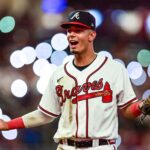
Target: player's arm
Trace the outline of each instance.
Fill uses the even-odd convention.
[[[132,103],[121,110],[121,111],[125,117],[130,118],[135,118],[141,115],[142,114],[142,110],[141,110],[143,103],[143,101],[138,101],[133,103]]]
[[[0,130],[8,130],[12,129],[27,128],[36,127],[41,125],[46,124],[54,120],[54,118],[46,115],[40,111],[38,110],[36,110],[32,112],[25,115],[21,117],[16,118],[9,121],[5,121],[0,119]]]

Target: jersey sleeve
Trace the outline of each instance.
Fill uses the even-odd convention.
[[[125,67],[123,67],[122,65],[121,70],[119,74],[119,77],[117,79],[117,85],[116,83],[118,93],[117,95],[118,105],[119,109],[121,109],[125,107],[131,103],[135,101],[137,101],[137,99],[131,83],[128,73]]]
[[[58,117],[61,112],[61,110],[59,102],[56,95],[55,86],[54,78],[52,76],[49,81],[48,85],[42,97],[38,106],[38,109],[45,114],[55,118]]]

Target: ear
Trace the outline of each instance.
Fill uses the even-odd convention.
[[[96,31],[91,30],[89,34],[89,41],[92,42],[96,37]]]

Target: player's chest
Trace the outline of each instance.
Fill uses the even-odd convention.
[[[69,100],[73,103],[71,104],[77,104],[77,102],[81,101],[85,101],[88,99],[92,99],[96,101],[97,99],[100,100],[105,103],[108,103],[112,101],[113,93],[113,87],[115,83],[114,78],[108,78],[107,76],[99,75],[101,74],[96,74],[89,77],[86,75],[79,75],[81,76],[72,77],[72,78],[67,75],[61,78],[57,83],[56,88],[55,86],[56,94],[58,97],[61,104],[62,105],[67,101],[65,100]]]

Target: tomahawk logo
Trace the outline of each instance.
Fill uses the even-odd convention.
[[[77,19],[81,18],[79,16],[79,12],[76,13],[70,18],[71,20],[75,18]]]

